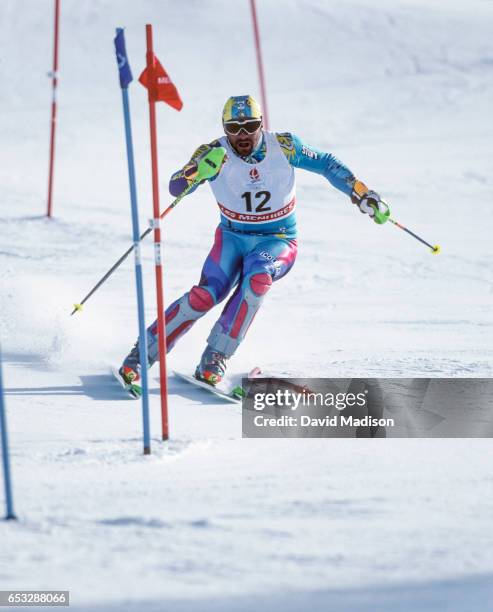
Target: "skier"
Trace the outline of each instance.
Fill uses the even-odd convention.
[[[216,386],[224,376],[227,361],[238,348],[272,284],[286,275],[293,266],[297,252],[295,204],[295,167],[323,175],[334,187],[348,195],[361,211],[378,222],[378,213],[388,209],[378,194],[356,179],[350,170],[333,156],[309,146],[294,134],[263,131],[261,108],[251,95],[229,97],[224,106],[222,120],[225,135],[198,148],[184,167],[172,175],[169,185],[170,194],[177,197],[194,181],[200,160],[215,147],[225,147],[226,160],[209,182],[220,211],[220,222],[216,230],[213,246],[203,266],[199,283],[168,307],[165,316],[167,351],[171,350],[179,338],[187,332],[198,319],[223,300],[234,290],[208,337],[206,346],[195,372],[195,378]],[[123,362],[119,373],[127,385],[136,385],[140,377],[138,341]],[[148,328],[148,367],[158,361],[157,321]]]

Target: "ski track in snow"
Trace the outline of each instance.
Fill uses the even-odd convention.
[[[17,522],[0,522],[0,589],[70,589],[73,611],[299,611],[482,611],[493,607],[491,442],[487,440],[325,440],[321,439],[241,440],[241,410],[170,378],[170,442],[161,444],[158,388],[151,375],[152,456],[142,456],[141,403],[126,399],[108,372],[108,363],[118,364],[134,341],[137,329],[132,256],[73,318],[72,308],[130,245],[131,233],[120,99],[112,43],[115,26],[126,25],[127,47],[135,76],[144,63],[144,23],[154,23],[156,50],[186,103],[180,114],[160,106],[158,110],[162,207],[167,202],[166,179],[198,145],[220,135],[219,111],[228,95],[258,91],[248,9],[222,0],[206,3],[92,1],[63,3],[54,220],[43,218],[46,183],[49,87],[45,76],[51,62],[52,3],[4,0],[0,9],[2,38],[7,44],[0,70],[5,87],[0,92],[0,174],[3,230],[0,245],[0,324]],[[491,169],[493,45],[491,41],[492,3],[476,0],[427,3],[423,0],[323,2],[319,0],[281,3],[268,0],[258,4],[273,130],[292,131],[317,147],[331,151],[388,200],[395,218],[443,249],[437,258],[395,226],[376,227],[319,177],[298,172],[299,257],[288,277],[275,284],[229,369],[236,375],[259,364],[266,372],[295,377],[487,377],[492,375],[493,318]],[[204,187],[174,209],[164,225],[165,295],[168,303],[197,282],[202,262],[211,246],[217,213],[209,191]],[[145,90],[134,83],[130,89],[142,231],[150,214],[148,120]],[[168,370],[193,371],[219,309],[200,320],[169,356]],[[150,239],[142,247],[148,319],[154,318],[153,248]],[[248,41],[239,49],[224,51],[224,31]],[[209,69],[195,70],[197,58],[214,57],[214,83]]]

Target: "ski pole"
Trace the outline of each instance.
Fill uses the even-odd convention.
[[[211,178],[217,173],[217,169],[221,167],[227,151],[222,147],[217,147],[208,152],[198,164],[197,175],[193,182],[161,213],[160,219],[164,218],[190,191],[194,187],[202,181]],[[134,249],[136,245],[135,242],[117,261],[80,302],[75,304],[71,315],[81,310],[84,304],[96,291],[113,273],[123,262]],[[154,228],[149,227],[140,237],[138,242],[142,241]]]
[[[389,221],[397,227],[403,230],[412,236],[423,244],[427,246],[431,249],[431,253],[435,255],[440,253],[441,249],[440,245],[436,244],[437,245],[432,245],[422,238],[398,222],[389,217]]]
[[[113,273],[123,262],[135,248],[135,244],[132,245],[116,262],[89,292],[79,303],[74,304],[74,309],[71,313],[72,316],[76,311],[81,311],[84,304],[96,291]],[[189,192],[196,183],[192,183],[177,197],[163,214],[169,212],[170,209],[178,204],[181,199]],[[139,242],[145,238],[152,230],[151,226],[139,237]]]
[[[381,201],[380,204],[384,204],[386,207],[385,211],[380,210],[376,204],[370,204],[375,212],[374,220],[379,224],[383,224],[387,221],[389,221],[393,224],[399,228],[403,230],[412,236],[423,244],[427,246],[431,249],[432,254],[439,254],[441,250],[440,245],[432,245],[416,234],[401,224],[390,217],[390,210],[388,206],[385,202]]]

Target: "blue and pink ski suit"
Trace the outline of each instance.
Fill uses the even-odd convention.
[[[297,254],[294,168],[299,168],[322,175],[337,189],[350,196],[355,180],[353,173],[332,155],[317,150],[305,144],[292,133],[273,133],[264,131],[258,145],[248,157],[239,157],[225,136],[198,148],[188,163],[171,177],[169,187],[171,194],[176,197],[192,182],[199,158],[213,147],[224,146],[227,152],[227,159],[219,174],[209,181],[220,210],[220,222],[216,230],[213,246],[204,263],[199,282],[168,307],[165,314],[167,345],[168,352],[197,320],[232,293],[206,342],[214,350],[231,357],[241,342],[272,283],[286,275],[293,266]],[[158,359],[157,321],[148,328],[149,358],[150,365]]]

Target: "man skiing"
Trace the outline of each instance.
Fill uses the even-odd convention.
[[[195,378],[216,386],[224,376],[227,361],[238,348],[272,284],[286,275],[294,264],[297,252],[295,204],[295,167],[323,175],[334,187],[351,197],[351,201],[378,223],[387,207],[378,194],[356,179],[350,170],[330,154],[319,151],[305,144],[294,134],[263,131],[261,108],[251,95],[229,97],[224,107],[222,121],[225,135],[198,148],[184,167],[171,176],[169,188],[172,195],[177,196],[196,181],[199,162],[214,148],[223,146],[226,151],[225,161],[209,182],[220,211],[220,222],[216,230],[213,246],[203,266],[199,283],[168,307],[165,313],[166,340],[167,350],[171,350],[177,341],[196,321],[233,292],[208,337],[206,346],[195,372]],[[138,341],[120,367],[120,374],[126,384],[134,387],[141,377]],[[148,329],[148,366],[152,366],[158,359],[157,320]],[[196,190],[197,183],[189,192]]]

